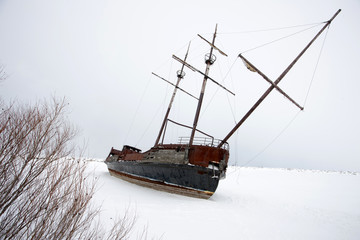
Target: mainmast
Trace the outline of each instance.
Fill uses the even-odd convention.
[[[181,79],[183,79],[185,75],[184,69],[184,65],[186,64],[183,63],[181,68],[182,69],[177,71],[177,80],[172,96],[169,104],[163,121],[154,146],[157,146],[159,143],[161,136],[166,125],[171,108],[178,88],[181,89],[177,86],[179,86]],[[185,56],[184,61],[185,62],[187,58],[190,46],[190,42]],[[168,82],[167,80],[163,79],[164,80]],[[155,75],[157,76],[158,75],[154,74]]]
[[[239,55],[240,58],[246,63],[247,67],[253,71],[257,72],[266,80],[272,84],[253,106],[236,125],[221,142],[218,146],[220,148],[226,142],[245,121],[252,113],[262,102],[270,93],[274,88],[276,89],[296,105],[303,111],[303,107],[300,106],[286,95],[277,85],[285,76],[300,58],[312,44],[330,24],[335,17],[340,13],[341,9],[339,9],[330,20],[328,20],[324,26],[317,34],[307,45],[300,53],[283,72],[276,80],[277,81],[273,82],[261,72],[253,65],[246,59],[240,54]]]
[[[211,43],[204,38],[199,35],[198,36],[207,42],[211,46],[210,51],[210,53],[206,54],[205,57],[206,68],[203,81],[201,90],[198,102],[196,113],[194,119],[193,126],[190,138],[189,145],[191,146],[193,143],[197,125],[199,118],[201,108],[203,100],[205,90],[207,81],[209,77],[208,76],[210,68],[211,65],[216,61],[216,57],[213,53],[214,48],[218,50],[223,54],[226,55],[217,48],[215,46],[215,41],[217,30],[217,26],[216,24],[214,35],[213,33],[213,38]]]

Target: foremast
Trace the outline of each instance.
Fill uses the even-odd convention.
[[[177,90],[179,87],[180,81],[184,78],[185,74],[184,69],[185,64],[183,63],[181,69],[177,71],[177,80],[173,93],[164,118],[159,132],[154,146],[156,147],[159,143],[160,139],[166,125],[171,108],[176,95]],[[184,62],[186,61],[189,52],[190,44],[189,42],[188,48],[184,59]],[[164,80],[168,82],[167,80],[163,79]],[[185,90],[180,89],[183,91]],[[154,74],[154,75],[158,76],[155,74]],[[192,96],[191,93],[190,95]]]

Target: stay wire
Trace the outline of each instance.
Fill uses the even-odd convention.
[[[327,36],[330,26],[331,25],[329,25],[326,31],[325,36],[322,43],[319,54],[317,60],[312,76],[309,86],[308,90],[307,91],[303,105],[304,108],[307,102],[308,97],[313,83],[318,66],[323,50]]]
[[[247,52],[252,51],[259,48],[272,44],[279,41],[290,37],[306,31],[316,27],[324,23],[320,23],[314,26],[308,27],[310,28],[303,29],[294,33],[290,34],[285,36],[268,42],[252,48],[246,50],[241,52],[240,54],[246,53]]]
[[[148,131],[153,123],[155,119],[158,115],[160,111],[164,112],[165,111],[164,109],[166,106],[166,100],[168,96],[168,91],[169,87],[170,86],[166,85],[166,89],[165,94],[161,105],[160,103],[159,106],[152,118],[151,120],[143,132],[136,144],[135,147],[137,147],[141,142]],[[171,71],[172,73],[173,64],[172,60],[171,63],[170,70],[168,74],[168,79],[170,79]]]
[[[151,75],[149,75],[149,78],[143,92],[138,105],[137,106],[137,107],[129,127],[123,144],[125,144],[127,141],[129,135],[132,129],[134,123],[139,111],[140,107],[141,106],[145,95],[147,91],[150,84],[151,79]]]
[[[264,152],[282,135],[290,126],[295,120],[301,112],[301,110],[299,110],[296,114],[289,122],[280,132],[277,136],[275,136],[273,140],[268,144],[260,151],[254,156],[244,164],[241,165],[241,167],[247,166],[247,165],[253,161]]]
[[[171,64],[173,60],[172,57],[168,57],[167,59],[166,57],[166,61],[165,59],[161,64],[160,63],[156,69],[155,67],[155,71],[157,71],[161,68],[163,67],[168,63],[169,63],[170,60]],[[177,54],[184,49],[187,49],[187,47],[189,43],[187,42],[188,43],[184,44],[175,51],[175,54]],[[190,41],[191,42],[197,37],[193,37]]]
[[[236,105],[234,104],[235,105],[233,110],[232,106],[231,108],[230,98],[229,100],[229,94],[226,94],[228,103],[230,107],[231,112],[233,117],[234,123],[237,124],[236,118],[236,114],[235,114],[234,109],[235,109],[236,109]],[[230,67],[229,71],[228,71],[223,79],[223,83],[224,81],[227,77],[233,67],[238,59],[238,57],[236,57],[236,58]],[[236,103],[236,100],[233,102]]]
[[[236,100],[234,97],[234,109],[232,106],[230,102],[229,94],[226,94],[227,99],[232,115],[235,125],[237,124],[235,111],[236,107],[235,102],[236,104]],[[225,75],[222,79],[222,83],[225,84],[225,81],[229,75],[230,74],[230,79],[233,86],[234,87],[233,81],[234,82],[230,73],[233,67],[238,59],[238,57],[235,58],[235,59],[228,70]],[[224,50],[223,44],[219,38],[219,43]],[[214,95],[216,94],[219,89],[220,88],[218,88]],[[229,63],[229,61],[226,62]],[[219,67],[220,69],[220,64]],[[210,100],[212,101],[212,99]],[[221,69],[220,70],[221,72]]]
[[[158,109],[157,110],[153,116],[151,120],[147,126],[143,133],[136,144],[135,146],[136,148],[139,143],[140,145],[140,141],[141,142],[143,138],[146,134],[150,128],[157,115],[158,115],[162,107],[162,105],[159,105]]]
[[[215,96],[220,88],[221,87],[218,87],[215,92],[212,96],[204,109],[200,115],[200,119],[202,116],[206,111],[209,106],[213,100]],[[237,56],[236,58],[232,64],[231,65],[225,76],[222,79],[222,83],[224,83],[224,81],[227,77],[231,71],[236,62],[238,58]],[[230,95],[226,94],[228,103],[229,103],[231,111],[235,124],[237,124],[235,114],[233,108],[231,106],[229,96]]]
[[[305,24],[290,26],[281,27],[273,28],[262,29],[254,30],[241,31],[237,32],[222,32],[216,33],[219,35],[224,34],[242,34],[255,33],[262,32],[275,31],[287,29],[294,28],[302,27],[307,26],[312,26],[317,25],[325,23],[323,22],[319,23],[318,21],[317,23],[313,23]]]

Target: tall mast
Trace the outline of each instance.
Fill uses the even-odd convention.
[[[190,138],[189,145],[191,146],[193,143],[194,138],[198,121],[202,104],[203,99],[207,81],[208,77],[209,69],[210,71],[210,66],[215,62],[216,58],[213,54],[214,45],[217,31],[217,25],[216,23],[215,31],[213,35],[212,43],[208,42],[209,43],[211,47],[210,49],[210,53],[205,56],[206,69],[205,72],[201,90],[199,98],[196,112],[193,124],[193,126]]]
[[[182,64],[181,70],[178,70],[177,73],[177,80],[172,96],[169,104],[167,110],[159,132],[154,146],[157,146],[159,143],[161,136],[166,124],[173,102],[175,98],[176,93],[181,80],[185,75],[184,69],[184,65],[186,64]],[[185,62],[187,58],[190,46],[190,42],[185,56],[184,61]]]
[[[235,132],[245,121],[252,113],[262,102],[278,84],[285,76],[300,58],[312,44],[321,34],[330,24],[335,17],[340,13],[341,9],[339,9],[330,20],[328,20],[324,26],[317,34],[308,44],[293,61],[283,72],[277,79],[267,90],[259,99],[253,106],[244,116],[238,123],[228,134],[221,142],[218,146],[220,148]],[[238,57],[241,57],[240,53]]]

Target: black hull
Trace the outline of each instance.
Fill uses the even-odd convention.
[[[209,199],[216,190],[220,177],[220,173],[218,170],[204,167],[185,164],[175,164],[150,162],[132,161],[111,161],[106,163],[110,174],[130,182],[140,185],[163,191],[194,197]]]

